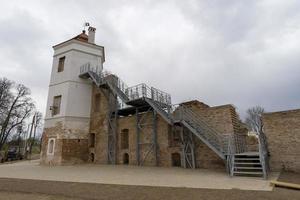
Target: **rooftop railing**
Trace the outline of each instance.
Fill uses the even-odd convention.
[[[142,98],[148,98],[154,100],[154,101],[166,106],[171,106],[171,98],[170,94],[167,93],[153,87],[150,87],[144,83],[139,84],[134,86],[128,87],[127,84],[118,77],[115,75],[109,72],[100,70],[100,67],[96,66],[92,66],[90,63],[86,63],[80,67],[80,75],[83,75],[87,73],[93,74],[93,78],[96,82],[99,85],[103,84],[108,83],[112,86],[117,88],[127,97],[129,101],[133,101]],[[124,102],[119,105],[122,105],[127,102]]]

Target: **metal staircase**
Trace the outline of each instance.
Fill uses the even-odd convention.
[[[216,131],[210,127],[202,120],[201,116],[194,112],[186,106],[182,105],[178,106],[174,111],[175,115],[174,118],[171,112],[172,108],[170,95],[152,87],[151,88],[144,84],[140,84],[136,86],[131,87],[127,87],[120,79],[113,75],[109,74],[102,74],[104,73],[97,74],[95,68],[91,68],[90,65],[83,65],[80,72],[80,77],[86,78],[89,77],[95,82],[98,87],[108,87],[116,95],[127,105],[132,106],[137,106],[138,100],[142,98],[163,118],[171,125],[175,122],[174,119],[180,123],[184,126],[200,139],[207,145],[218,155],[225,160],[224,139],[221,134]]]
[[[258,150],[254,152],[255,151],[247,151],[247,145],[245,144],[241,145],[241,136],[235,135],[227,135],[227,154],[226,158],[227,162],[227,169],[230,176],[257,176],[264,177],[266,180],[268,173],[269,169],[268,164],[268,156],[266,144],[264,139],[264,135],[262,132],[258,137]]]
[[[246,153],[236,154],[234,156],[234,163],[233,168],[232,175],[236,175],[241,176],[239,175],[250,176],[264,176],[263,169],[263,167],[260,160],[260,156],[258,152],[244,152]]]
[[[157,113],[167,122],[172,126],[176,124],[186,128],[210,148],[222,159],[226,162],[228,172],[231,176],[243,174],[262,175],[266,177],[267,173],[266,160],[266,150],[261,144],[259,153],[250,155],[246,154],[244,150],[236,150],[236,142],[232,140],[233,135],[226,135],[220,133],[207,124],[203,118],[189,107],[184,105],[180,105],[175,108],[172,107],[170,95],[153,87],[150,87],[145,84],[140,84],[135,86],[129,87],[116,76],[111,74],[99,72],[88,63],[80,68],[80,73],[79,77],[87,79],[88,78],[92,79],[95,84],[99,87],[109,89],[118,100],[119,110],[128,107],[139,107],[146,104],[152,108]],[[190,160],[188,165],[195,169],[194,160]],[[110,152],[114,153],[113,148]],[[186,145],[190,147],[194,145]],[[187,151],[191,152],[191,148]],[[115,160],[114,156],[110,156]],[[112,144],[114,147],[116,144]],[[189,155],[188,157],[193,157]]]
[[[205,122],[200,115],[192,111],[189,107],[184,105],[181,105],[174,111],[175,115],[175,119],[180,122],[187,128],[196,136],[200,139],[208,146],[220,157],[225,160],[226,148],[224,148],[224,136],[212,128],[206,123]]]

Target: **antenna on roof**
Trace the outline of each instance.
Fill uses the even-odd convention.
[[[84,32],[86,29],[86,28],[90,26],[89,22],[84,22],[83,27]]]

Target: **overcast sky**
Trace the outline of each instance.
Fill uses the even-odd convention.
[[[250,1],[232,0],[198,0],[156,1],[146,0],[116,1],[112,0],[106,1],[75,1],[67,0],[19,1],[11,0],[1,2],[0,13],[0,77],[4,76],[17,82],[22,83],[31,88],[33,97],[40,111],[45,112],[53,51],[52,46],[73,37],[81,32],[83,22],[87,21],[96,28],[96,43],[105,46],[106,54],[106,60],[104,68],[118,75],[129,85],[133,85],[143,82],[168,92],[172,95],[173,104],[188,100],[197,99],[211,105],[234,104],[243,117],[247,108],[256,105],[261,105],[268,111],[273,111],[300,108],[300,0],[254,0]]]

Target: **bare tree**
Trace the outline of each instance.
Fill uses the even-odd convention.
[[[4,85],[3,88],[5,88],[5,84],[8,85],[2,92],[1,97],[2,95],[1,101],[5,102],[5,105],[1,108],[0,131],[0,151],[8,138],[14,130],[14,129],[23,124],[25,119],[29,117],[34,108],[34,103],[33,105],[32,100],[30,97],[30,90],[22,84],[18,84],[14,87],[14,85],[11,81],[9,86],[9,80],[5,79],[1,79],[2,85]]]
[[[260,106],[254,106],[256,107],[249,108],[247,111],[247,116],[245,122],[250,130],[251,130],[259,134],[262,133],[263,128],[262,115],[264,112],[264,108]]]
[[[28,152],[31,158],[32,151],[32,147],[33,147],[36,140],[36,132],[38,127],[41,126],[42,120],[42,113],[40,112],[35,112],[35,113],[33,117],[30,131],[30,135],[28,141],[29,139],[29,152]],[[32,135],[33,132],[33,137]]]
[[[9,104],[11,101],[13,95],[12,94],[11,90],[13,86],[13,82],[5,78],[0,78],[0,128],[1,128],[5,118],[6,111],[8,110]]]

